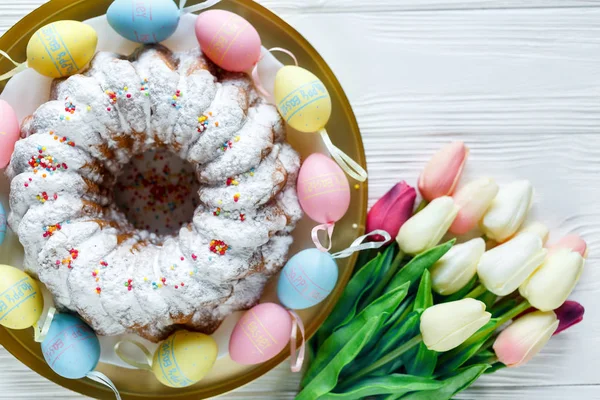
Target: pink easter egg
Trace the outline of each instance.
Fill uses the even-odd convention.
[[[297,184],[297,192],[300,204],[305,213],[312,219],[320,223],[330,223],[335,222],[342,218],[348,210],[350,203],[350,187],[346,176],[342,169],[330,158],[320,153],[314,153],[307,158],[302,165],[299,174]]]
[[[19,139],[19,134],[20,132],[18,119],[15,112],[8,102],[0,99],[0,168],[5,168],[8,164],[12,155],[16,141]]]
[[[228,71],[241,72],[249,70],[258,62],[261,52],[261,40],[257,31],[248,21],[236,14],[222,10],[210,10],[200,14],[197,19],[195,29],[197,39],[204,54],[220,67]]]
[[[258,305],[247,311],[237,324],[232,333],[229,344],[229,353],[232,360],[239,364],[246,365],[252,365],[264,362],[274,357],[278,354],[286,347],[289,342],[292,328],[292,320],[290,314],[282,306],[272,303],[264,303]]]

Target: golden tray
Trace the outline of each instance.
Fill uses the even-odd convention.
[[[332,116],[327,126],[333,142],[362,166],[366,165],[364,150],[356,119],[340,84],[326,63],[306,39],[280,18],[265,8],[249,0],[229,0],[218,3],[217,8],[230,10],[246,18],[259,32],[265,47],[282,47],[288,49],[296,55],[300,65],[316,74],[324,83],[330,92],[333,106]],[[200,399],[220,395],[253,381],[277,366],[289,356],[289,350],[285,349],[281,354],[265,363],[253,366],[240,366],[226,357],[217,361],[211,373],[196,385],[182,389],[172,389],[161,385],[151,373],[140,370],[131,370],[101,363],[97,369],[110,377],[118,388],[124,399]],[[37,29],[51,22],[59,20],[84,20],[105,14],[112,0],[53,0],[28,14],[0,38],[0,48],[8,53],[16,60],[25,60],[28,40]],[[32,330],[11,331],[0,326],[0,344],[24,364],[41,375],[66,388],[94,398],[114,399],[114,395],[106,388],[90,380],[69,380],[56,375],[45,362],[38,343],[34,342]],[[334,247],[333,251],[347,247],[357,236],[364,234],[367,202],[367,183],[362,183],[358,186],[351,179],[352,199],[349,211],[343,219],[336,224]],[[298,312],[305,323],[308,338],[312,336],[330,312],[351,275],[357,254],[349,258],[337,260],[340,274],[337,286],[328,298],[317,306]],[[319,135],[293,133],[289,134],[289,141],[304,157],[321,148]],[[295,243],[289,254],[314,246],[310,240],[310,230],[316,224],[305,216],[294,232]],[[266,288],[261,301],[276,301],[276,278]],[[14,67],[9,61],[3,58],[0,62],[0,74]],[[188,4],[197,4],[200,0],[191,0]],[[17,242],[12,240],[5,247]],[[6,83],[0,83],[1,91]]]

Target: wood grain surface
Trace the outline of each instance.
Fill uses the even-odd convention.
[[[414,183],[424,162],[439,146],[451,140],[463,139],[472,150],[465,178],[487,175],[495,177],[500,183],[519,178],[531,179],[536,190],[533,218],[541,219],[552,229],[551,239],[575,230],[587,240],[591,251],[585,272],[572,298],[586,305],[585,321],[552,341],[528,366],[484,377],[459,398],[476,400],[502,399],[600,399],[600,306],[600,231],[600,53],[600,0],[262,0],[258,1],[280,15],[314,45],[337,74],[353,106],[361,128],[367,154],[371,204],[400,179]],[[84,398],[52,384],[26,368],[0,347],[0,399]],[[299,377],[290,373],[287,362],[253,383],[223,397],[229,399],[294,399]],[[0,34],[43,1],[39,0],[0,0]]]

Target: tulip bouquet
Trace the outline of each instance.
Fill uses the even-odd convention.
[[[567,299],[580,277],[587,254],[587,245],[578,235],[570,235],[547,247],[548,228],[538,222],[524,224],[533,196],[532,184],[522,179],[500,187],[490,178],[481,178],[470,182],[455,191],[469,152],[461,141],[446,146],[431,159],[418,180],[418,189],[423,199],[415,211],[416,190],[404,182],[398,183],[371,208],[367,220],[367,231],[384,230],[397,240],[377,254],[366,252],[360,255],[355,272],[331,314],[310,342],[311,361],[305,373],[297,400],[332,399],[357,399],[374,396],[382,399],[439,400],[450,399],[473,383],[484,373],[492,373],[502,368],[522,366],[541,350],[551,337],[582,320],[584,310],[581,305]]]

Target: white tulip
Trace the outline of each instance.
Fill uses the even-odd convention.
[[[454,203],[453,199],[448,196],[443,196],[435,199],[429,203],[426,207],[403,224],[396,239],[401,249],[407,254],[418,254],[435,246],[445,234],[456,216],[459,209]]]
[[[514,291],[534,272],[536,268],[542,264],[547,253],[547,250],[543,248],[543,243],[541,238],[535,234],[530,232],[526,232],[518,235],[509,241],[494,248],[484,253],[479,262],[477,270],[480,280],[487,290],[497,295],[502,296],[508,295]]]
[[[566,249],[558,249],[549,255],[538,270],[537,270],[520,286],[519,291],[522,296],[529,301],[530,304],[541,311],[548,311],[553,310],[559,307],[565,302],[577,283],[583,270],[584,264],[584,258],[577,252]]]
[[[531,206],[533,194],[533,189],[531,183],[526,180],[521,180],[502,186],[499,190],[490,207],[484,216],[481,224],[481,228],[488,238],[492,239],[498,242],[503,242],[515,234],[523,222]]]
[[[450,295],[455,293],[467,285],[470,280],[476,275],[478,262],[485,251],[486,246],[484,240],[480,238],[476,238],[464,243],[455,245],[439,260],[430,268],[432,283],[432,287],[435,292],[442,295]]]
[[[543,243],[546,243],[549,235],[549,230],[547,226],[540,222],[532,222],[527,224],[516,233],[518,234],[526,232],[530,232],[535,234],[541,238]]]
[[[428,349],[440,352],[448,351],[459,346],[488,322],[491,318],[491,314],[485,311],[486,308],[484,303],[474,299],[468,298],[457,301],[439,304],[426,309],[421,316],[420,329],[423,340]]]
[[[559,321],[553,311],[547,312],[536,311],[525,315],[514,322],[499,335],[494,344],[493,348],[500,362],[504,363],[507,367],[517,367],[526,363],[534,357],[546,344],[550,339],[558,327]]]

